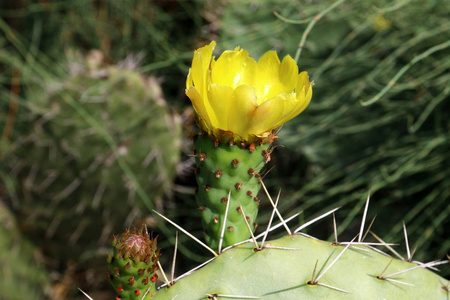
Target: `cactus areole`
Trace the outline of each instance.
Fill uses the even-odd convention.
[[[132,230],[128,229],[123,234],[114,237],[113,243],[114,251],[112,256],[107,253],[107,260],[109,264],[109,270],[108,277],[115,290],[117,295],[116,299],[150,299],[155,291],[155,282],[157,278],[156,272],[158,268],[159,251],[156,247],[156,238],[151,238],[144,227],[139,230],[135,229]]]
[[[226,51],[216,60],[212,55],[216,43],[212,43],[195,51],[191,67],[186,83],[186,94],[191,100],[197,115],[197,121],[201,132],[194,140],[194,150],[196,157],[196,175],[198,186],[196,197],[202,216],[207,243],[213,248],[217,249],[223,236],[223,248],[246,239],[257,226],[256,219],[259,202],[257,195],[260,189],[260,171],[270,159],[271,145],[280,127],[287,121],[301,113],[309,105],[312,95],[312,86],[305,71],[299,74],[296,62],[288,55],[280,62],[275,50],[267,52],[257,61],[250,57],[247,51],[239,48]]]

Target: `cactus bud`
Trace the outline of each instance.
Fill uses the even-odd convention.
[[[159,251],[157,248],[157,239],[150,236],[144,227],[140,229],[127,229],[122,235],[114,236],[113,245],[114,255],[107,254],[107,261],[112,275],[108,276],[118,296],[118,299],[150,299],[155,291],[154,281],[149,281],[148,277],[157,279],[156,271],[158,270]]]

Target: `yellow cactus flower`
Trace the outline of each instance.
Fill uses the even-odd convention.
[[[280,61],[275,51],[268,51],[257,61],[250,57],[247,51],[238,47],[233,51],[224,51],[216,61],[212,54],[216,43],[213,41],[208,45],[196,50],[186,82],[186,94],[190,99],[198,116],[198,120],[201,130],[210,135],[216,140],[222,142],[240,143],[247,145],[257,142],[262,143],[271,142],[279,127],[302,112],[309,105],[312,95],[312,85],[309,81],[307,72],[298,73],[298,66],[289,54]]]

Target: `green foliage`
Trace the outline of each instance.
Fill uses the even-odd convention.
[[[449,294],[448,287],[449,282],[422,266],[412,263],[394,259],[379,253],[366,246],[356,245],[345,249],[344,245],[336,245],[300,235],[292,235],[266,243],[266,248],[256,252],[254,243],[247,243],[228,250],[199,270],[178,281],[169,288],[161,288],[153,299],[226,299],[230,298],[243,299],[250,298],[275,299],[448,299]]]

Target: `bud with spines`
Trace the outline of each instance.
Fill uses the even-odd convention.
[[[157,278],[156,272],[158,269],[159,249],[156,248],[157,239],[150,236],[145,228],[141,226],[141,229],[128,229],[119,236],[114,236],[113,244],[114,250],[113,255],[107,254],[107,259],[109,266],[109,270],[108,277],[115,290],[117,295],[116,299],[127,299],[131,300],[138,299],[150,299],[155,291],[155,282]]]

